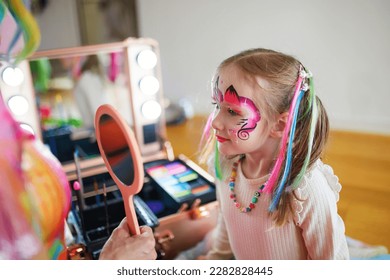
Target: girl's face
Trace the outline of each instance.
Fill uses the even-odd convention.
[[[228,66],[220,71],[219,75],[216,79],[212,95],[213,102],[216,106],[212,123],[218,143],[219,152],[225,155],[232,155],[256,152],[260,150],[267,139],[269,134],[266,123],[262,114],[261,110],[255,100],[261,98],[264,93],[260,87],[254,82],[250,80],[235,66]]]

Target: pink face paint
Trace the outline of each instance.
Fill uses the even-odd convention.
[[[253,131],[256,127],[261,118],[259,111],[252,100],[248,98],[239,96],[233,85],[232,85],[227,88],[223,97],[225,102],[232,105],[232,106],[239,107],[245,110],[248,114],[247,118],[243,118],[236,124],[242,126],[237,131],[237,137],[242,140],[247,140],[249,137],[249,133]]]

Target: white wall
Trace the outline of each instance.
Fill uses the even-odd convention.
[[[80,46],[81,43],[77,10],[76,1],[62,0],[55,0],[53,1],[49,1],[47,6],[41,14],[35,16],[41,32],[41,43],[38,50],[43,50],[69,47]]]
[[[330,116],[332,128],[337,128],[390,134],[390,90],[387,82],[390,77],[390,0],[297,0],[293,1],[239,0],[137,0],[140,36],[156,38],[160,44],[165,96],[175,101],[184,96],[193,101],[196,113],[206,113],[211,110],[209,85],[211,77],[215,68],[221,60],[244,49],[255,47],[266,47],[294,55],[314,73],[317,93],[324,102]]]

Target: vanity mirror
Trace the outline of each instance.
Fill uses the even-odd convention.
[[[98,45],[42,51],[35,53],[29,60],[33,86],[35,91],[37,112],[43,142],[47,144],[53,153],[62,163],[66,170],[74,170],[73,154],[76,149],[79,156],[83,159],[102,162],[100,157],[93,124],[95,113],[98,107],[103,104],[110,104],[120,113],[133,130],[141,151],[142,157],[146,159],[151,156],[156,159],[156,154],[164,153],[165,125],[158,44],[155,40],[144,38],[130,38],[121,42]]]

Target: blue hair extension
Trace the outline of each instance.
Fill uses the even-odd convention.
[[[293,141],[294,139],[298,113],[301,100],[304,94],[304,90],[301,90],[297,99],[297,102],[293,112],[293,117],[289,138],[288,145],[286,153],[287,153],[285,166],[281,181],[280,182],[275,195],[269,207],[269,211],[274,212],[279,202],[282,193],[285,188],[286,181],[290,173],[291,167],[292,157],[292,153]]]
[[[22,32],[23,32],[21,27],[19,26],[18,26],[12,39],[9,46],[8,47],[7,53],[9,57],[11,56],[11,52],[15,46],[22,34]]]

